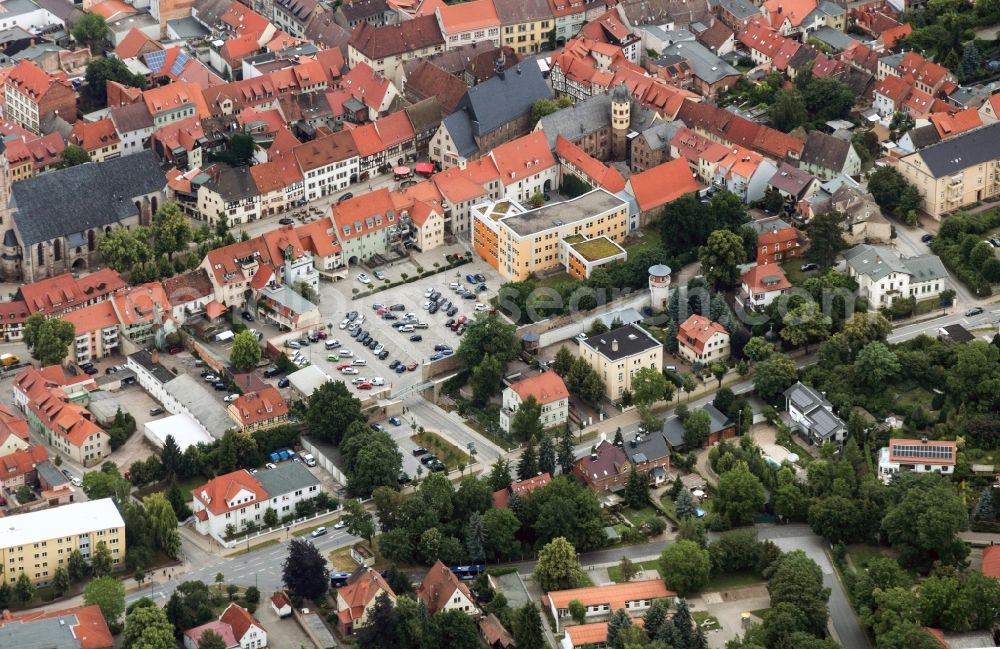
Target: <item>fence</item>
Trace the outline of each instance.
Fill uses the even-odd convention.
[[[290,530],[298,525],[315,521],[340,511],[343,508],[339,506],[335,509],[329,510],[314,515],[310,517],[304,517],[293,520],[286,524],[280,524],[276,526],[265,529],[260,529],[253,533],[241,537],[237,539],[222,541],[216,538],[225,549],[230,550],[234,549],[243,544],[251,545],[251,542],[265,536],[272,534],[279,534]]]

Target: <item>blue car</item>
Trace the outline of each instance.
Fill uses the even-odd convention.
[[[400,374],[406,372],[406,366],[402,364],[399,364],[395,369],[395,373]]]
[[[430,358],[431,361],[435,361],[439,360],[445,356],[440,352],[436,352],[438,353],[433,354]]]
[[[288,377],[283,377],[279,380],[278,384],[278,388],[285,388],[289,386],[290,384]]]
[[[466,274],[466,281],[470,284],[474,284],[479,283],[477,279],[474,275],[470,274]]]
[[[401,423],[400,417],[389,417],[389,423],[394,426],[399,426]]]

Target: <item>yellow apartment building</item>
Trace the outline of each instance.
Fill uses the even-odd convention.
[[[921,207],[929,215],[939,221],[943,215],[959,209],[1000,195],[1000,122],[962,133],[955,137],[924,148],[899,160],[897,167],[901,174],[917,188],[923,200]]]
[[[606,396],[613,401],[620,399],[625,390],[632,391],[632,378],[639,369],[647,366],[661,372],[663,364],[663,345],[645,330],[637,325],[631,324],[582,340],[580,346],[580,355],[604,381]]]
[[[475,251],[509,281],[523,281],[533,273],[565,265],[564,240],[571,237],[576,241],[604,238],[619,245],[627,234],[629,211],[628,203],[603,189],[595,189],[574,199],[545,205],[536,209],[526,210],[518,204],[508,201],[481,204],[472,207],[473,243]]]
[[[0,527],[0,563],[3,567],[4,579],[11,584],[15,584],[21,573],[25,573],[34,584],[44,585],[51,581],[57,568],[67,566],[70,554],[77,549],[88,562],[100,541],[109,548],[114,566],[123,565],[126,553],[125,524],[112,499],[105,499],[77,503],[6,517]]]
[[[501,45],[510,47],[519,54],[539,53],[543,44],[548,42],[548,35],[555,27],[555,19],[548,0],[493,0],[501,25]]]

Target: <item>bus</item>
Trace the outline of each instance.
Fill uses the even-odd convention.
[[[463,581],[469,581],[473,580],[486,570],[484,564],[473,564],[475,565],[455,566],[450,567],[451,572],[459,579]]]

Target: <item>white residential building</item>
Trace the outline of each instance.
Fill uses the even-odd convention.
[[[884,247],[861,244],[844,253],[849,273],[859,284],[858,294],[867,299],[869,308],[874,310],[884,306],[890,307],[895,299],[912,297],[919,301],[938,297],[940,293],[948,288],[947,272],[939,257],[932,255],[923,255],[912,257],[903,257],[894,251]]]
[[[562,378],[550,369],[543,373],[517,381],[504,389],[502,395],[502,407],[500,413],[500,426],[506,432],[510,433],[510,423],[522,402],[530,396],[541,406],[540,423],[545,429],[563,425],[568,419],[568,391]]]
[[[878,470],[880,479],[884,482],[888,482],[896,475],[903,471],[911,471],[919,473],[935,472],[947,475],[953,474],[956,462],[957,448],[956,441],[917,439],[890,439],[888,446],[881,448],[879,452]]]
[[[264,524],[264,517],[267,509],[273,509],[280,518],[295,514],[295,504],[313,498],[320,493],[320,481],[302,463],[286,462],[273,469],[265,470],[252,475],[245,468],[215,478],[192,491],[192,508],[196,521],[196,528],[199,533],[210,535],[221,543],[226,542],[227,528],[240,532],[250,524],[260,527]]]

